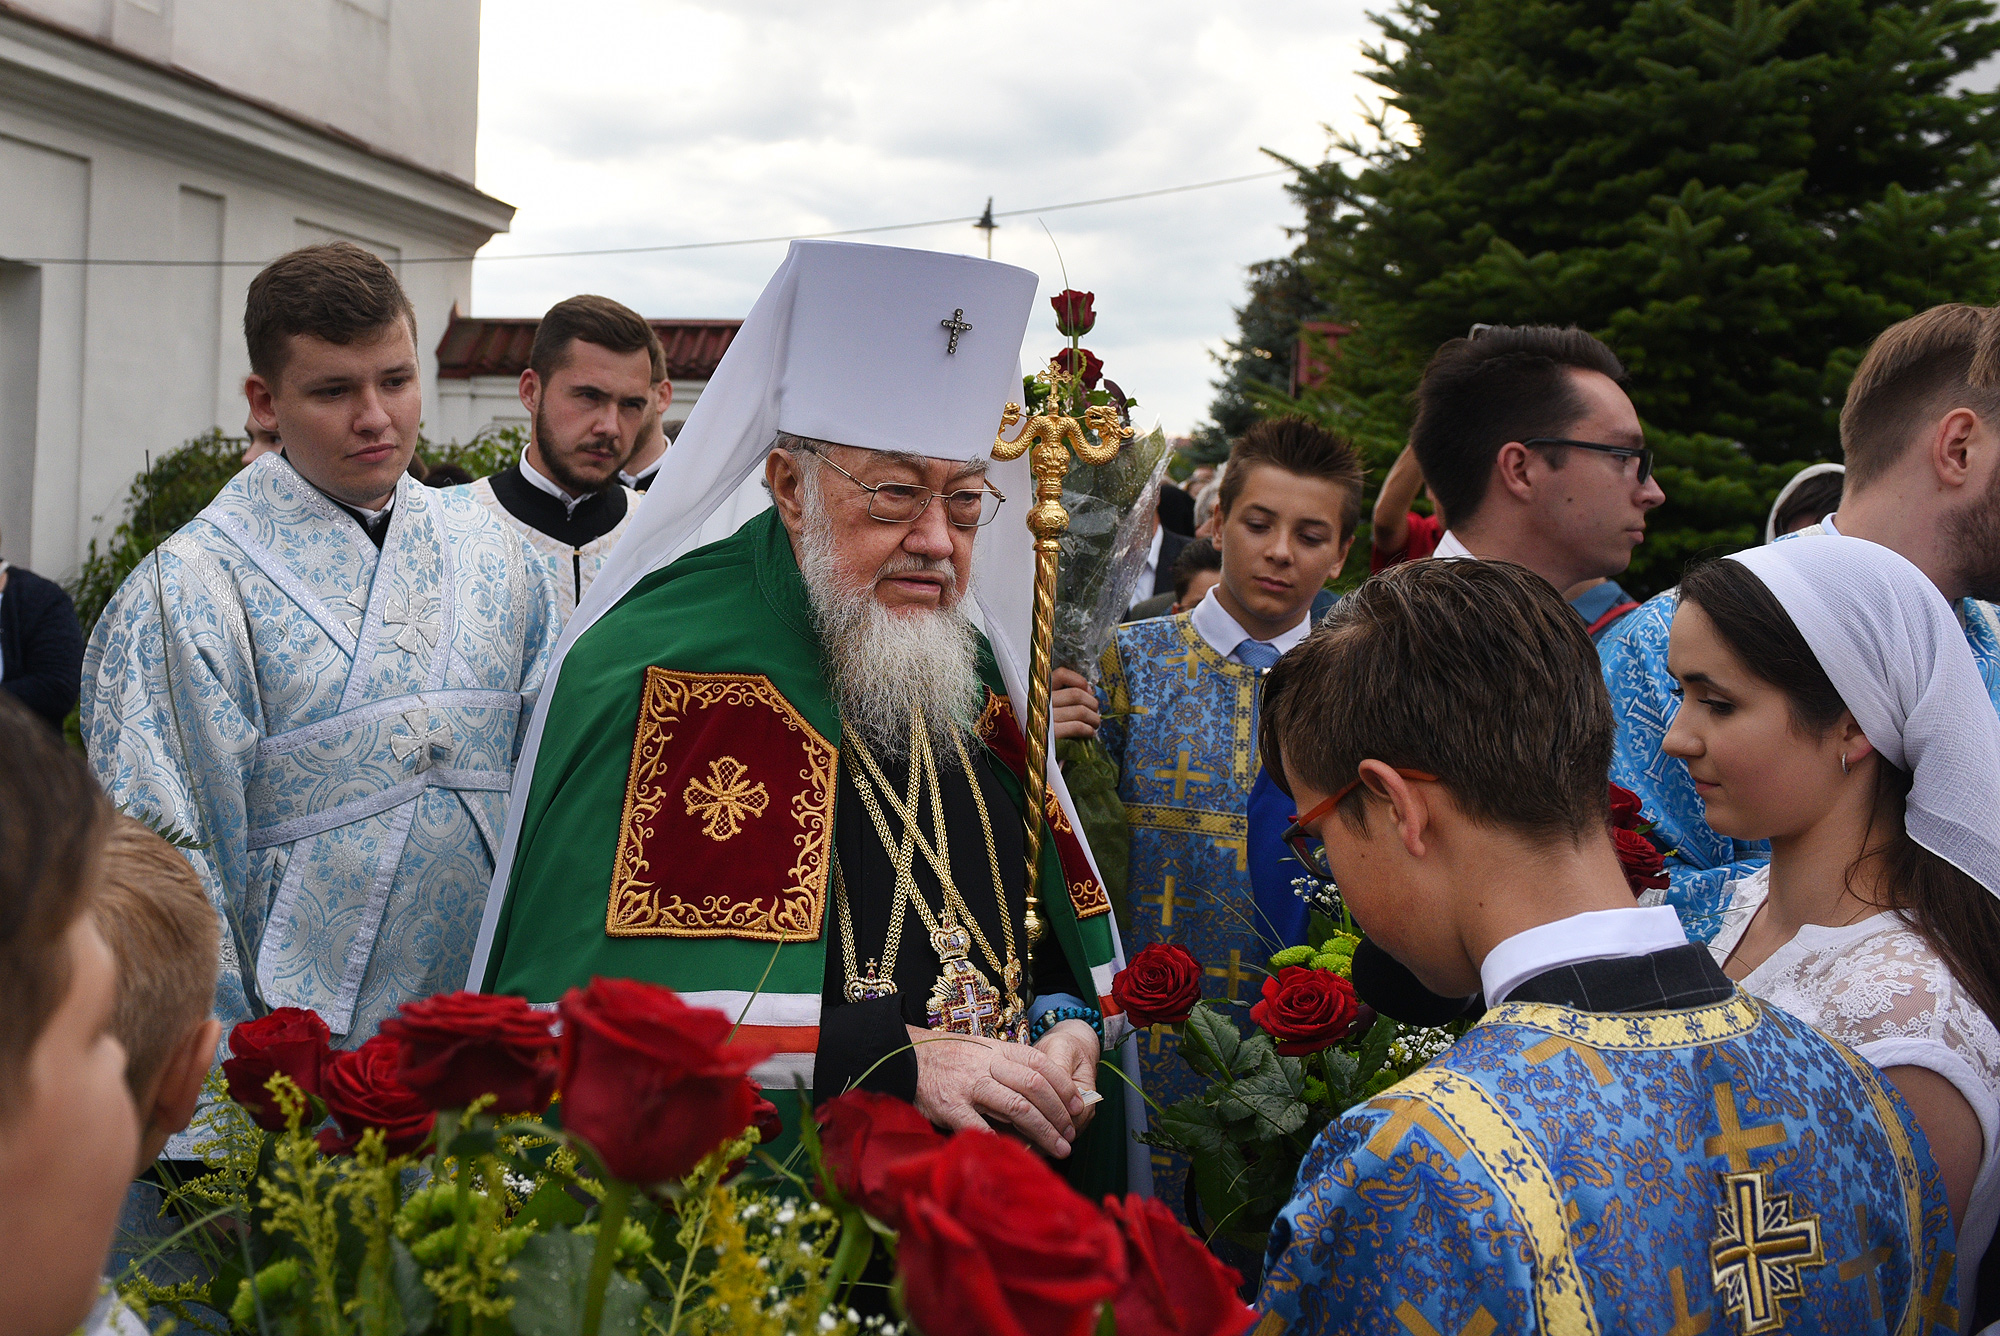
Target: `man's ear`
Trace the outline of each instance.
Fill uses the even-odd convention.
[[[803,465],[801,459],[782,449],[770,452],[766,464],[766,481],[771,490],[773,505],[789,535],[796,537],[802,529],[803,507]]]
[[[246,377],[243,388],[251,416],[262,430],[281,435],[275,409],[274,390],[264,377],[256,373],[252,373]]]
[[[1937,424],[1930,443],[1930,463],[1938,483],[1949,491],[1959,492],[1982,477],[1990,477],[1994,466],[1993,455],[2000,445],[1991,426],[1985,422],[1970,408],[1959,407],[1946,414]]]
[[[672,403],[674,395],[672,380],[664,378],[653,387],[657,398],[657,408],[662,417]]]
[[[187,1032],[178,1048],[170,1055],[158,1078],[152,1108],[145,1112],[152,1133],[176,1133],[185,1129],[194,1116],[207,1074],[214,1060],[221,1029],[219,1020],[209,1018]]]
[[[1355,540],[1355,535],[1351,534],[1340,544],[1339,554],[1327,576],[1328,580],[1338,579],[1343,570]]]
[[[1387,801],[1392,808],[1392,823],[1407,852],[1414,858],[1423,858],[1427,851],[1426,837],[1432,818],[1427,800],[1421,791],[1390,766],[1377,760],[1369,759],[1360,763],[1359,774],[1363,786],[1372,794]]]
[[[529,428],[531,438],[534,431],[534,422],[538,414],[542,385],[538,375],[532,368],[525,368],[520,374],[517,391],[520,402],[530,415]]]
[[[1495,479],[1506,492],[1517,500],[1525,502],[1532,500],[1535,483],[1530,467],[1535,455],[1521,442],[1507,442],[1501,446],[1495,460]]]

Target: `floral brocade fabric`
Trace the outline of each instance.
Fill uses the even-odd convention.
[[[1958,1328],[1954,1247],[1941,1182],[1905,1105],[1865,1061],[1741,991],[1728,1001],[1696,1009],[1607,1016],[1540,1004],[1504,1003],[1430,1066],[1327,1127],[1302,1165],[1297,1191],[1274,1227],[1256,1333],[1521,1333],[1950,1332]]]

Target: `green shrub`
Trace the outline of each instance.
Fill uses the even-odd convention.
[[[243,439],[225,437],[219,430],[212,430],[155,459],[131,484],[122,521],[102,548],[94,537],[70,590],[87,639],[106,605],[141,559],[204,509],[226,482],[242,469]]]

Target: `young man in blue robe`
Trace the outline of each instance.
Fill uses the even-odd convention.
[[[1957,1331],[1954,1244],[1941,1180],[1909,1109],[1876,1069],[1833,1041],[1738,990],[1666,907],[1634,907],[1608,832],[1609,703],[1585,629],[1546,580],[1509,562],[1423,562],[1393,569],[1353,593],[1268,680],[1261,748],[1298,805],[1297,850],[1379,944],[1439,995],[1484,994],[1491,1010],[1429,1066],[1342,1116],[1316,1138],[1270,1240],[1257,1334],[1343,1332],[1849,1333]]]
[[[1255,745],[1260,682],[1273,663],[1310,633],[1315,605],[1332,606],[1322,586],[1342,569],[1358,524],[1363,480],[1359,460],[1347,441],[1297,417],[1260,423],[1235,443],[1218,497],[1221,580],[1188,613],[1122,625],[1102,661],[1102,682],[1093,701],[1077,673],[1057,673],[1057,736],[1086,734],[1101,721],[1102,737],[1121,770],[1119,790],[1131,827],[1128,951],[1161,942],[1183,945],[1207,968],[1207,995],[1239,1001],[1255,997],[1270,953],[1304,940],[1308,910],[1291,885],[1300,872],[1278,840],[1292,809],[1263,775]],[[1139,1043],[1147,1095],[1163,1105],[1196,1093],[1204,1082],[1178,1056],[1172,1027],[1159,1026]],[[1187,1163],[1177,1155],[1154,1153],[1155,1191],[1180,1211]]]
[[[2000,309],[1946,304],[1899,323],[1877,338],[1850,385],[1839,425],[1847,472],[1838,511],[1801,533],[1834,532],[1887,545],[1923,570],[1955,608],[1996,708],[2000,709],[2000,544]],[[1691,937],[1706,942],[1719,930],[1728,884],[1768,862],[1767,845],[1735,841],[1710,829],[1685,762],[1665,754],[1660,746],[1679,709],[1678,688],[1667,666],[1668,633],[1677,598],[1671,589],[1649,600],[1600,642],[1599,652],[1617,723],[1612,779],[1639,795],[1659,846],[1670,851],[1665,902],[1677,907]]]
[[[120,808],[194,837],[187,853],[222,921],[223,960],[215,1008],[225,1027],[287,1004],[317,1011],[346,1048],[362,1044],[402,1002],[462,987],[505,819],[520,731],[559,630],[551,576],[515,535],[468,495],[430,490],[406,475],[422,412],[414,311],[384,262],[351,243],[331,243],[284,255],[251,281],[245,312],[251,413],[284,447],[253,462],[131,574],[102,615],[87,649],[80,723],[94,773]]]

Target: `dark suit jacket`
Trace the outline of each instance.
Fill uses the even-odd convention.
[[[1163,525],[1161,530],[1162,542],[1151,593],[1155,595],[1163,593],[1171,595],[1174,589],[1173,574],[1173,563],[1180,553],[1193,539],[1174,532]]]
[[[1187,491],[1169,482],[1163,482],[1159,494],[1157,512],[1163,528],[1174,534],[1191,535],[1194,528],[1194,499]]]
[[[58,728],[78,700],[84,641],[71,597],[60,586],[21,567],[8,567],[4,593],[0,593],[0,658],[5,660],[0,686],[15,695],[22,703]]]

